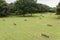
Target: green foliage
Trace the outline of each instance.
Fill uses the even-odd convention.
[[[57,7],[57,11],[56,9],[57,12],[57,15],[60,15],[60,7]]]
[[[32,17],[32,14],[37,13],[42,13],[40,12],[44,13],[42,12],[48,12],[50,8],[50,7],[44,4],[39,4],[35,3],[38,1],[36,0],[18,0],[14,3],[9,3],[11,4],[6,3],[5,0],[0,0],[0,16],[4,17],[2,16],[15,15],[21,15],[25,16],[25,14],[31,14]]]
[[[56,10],[56,14],[59,15],[60,15],[60,2],[57,6]]]
[[[15,14],[15,10],[16,10],[14,3],[12,3],[7,6],[8,8],[9,15],[11,15]]]
[[[36,2],[35,0],[19,0],[15,2],[16,9],[18,12],[24,16],[25,16],[26,13],[31,13],[35,12]]]
[[[56,8],[54,7],[52,8],[51,9],[50,7],[49,12],[54,13],[56,12]]]
[[[8,12],[7,11],[7,4],[4,0],[0,0],[0,17],[2,17],[7,16]]]
[[[38,5],[37,8],[38,10],[36,11],[40,13],[43,12],[48,12],[50,8],[50,7],[44,4],[36,4]]]

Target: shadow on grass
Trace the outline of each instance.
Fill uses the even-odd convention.
[[[17,15],[17,17],[40,17],[37,15],[31,15],[33,16],[29,15],[24,16],[22,15]]]
[[[60,16],[56,16],[58,17],[54,17],[54,19],[60,20]]]
[[[8,18],[10,16],[6,16],[4,17],[0,17],[1,18]]]
[[[21,17],[39,17],[37,16],[18,16]]]
[[[54,19],[59,19],[60,21],[60,18],[56,18]]]
[[[9,15],[5,17],[0,17],[0,18],[4,18],[15,17],[40,17],[37,15],[31,15],[33,16],[29,15],[24,15],[26,16],[20,15]]]

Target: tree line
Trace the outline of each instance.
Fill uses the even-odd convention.
[[[31,14],[32,17],[32,14],[37,13],[50,12],[55,12],[56,10],[55,11],[56,8],[52,8],[44,4],[37,4],[37,0],[17,0],[16,2],[8,4],[5,0],[0,0],[0,17],[4,17],[10,15],[21,15],[25,16],[25,14]],[[58,8],[59,8],[59,7],[58,6]],[[59,9],[57,9],[57,10],[58,10]]]

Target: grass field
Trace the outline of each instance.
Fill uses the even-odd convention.
[[[41,14],[37,14],[33,15],[37,17],[16,17],[14,16],[10,17],[0,18],[0,40],[60,40],[60,20],[55,18],[57,17],[57,16],[53,14],[47,13],[49,14],[44,14],[43,13],[44,17],[41,17]],[[45,34],[49,36],[49,38],[44,37],[40,34]],[[52,24],[52,26],[47,26],[47,24]],[[27,21],[23,21],[26,19],[27,19]],[[16,23],[16,25],[13,24]]]

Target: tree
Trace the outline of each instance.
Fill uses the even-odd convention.
[[[60,15],[60,1],[58,5],[57,4],[56,13],[58,15]]]
[[[31,13],[32,14],[35,10],[36,4],[36,0],[19,0],[15,2],[16,9],[18,12],[19,13],[23,15],[24,17],[26,13]]]
[[[4,0],[0,0],[0,17],[4,17],[8,15],[7,8],[7,4]]]
[[[38,5],[37,8],[38,9],[37,12],[41,13],[45,12],[49,12],[50,7],[44,4],[36,4]]]
[[[50,8],[49,11],[49,12],[54,13],[56,12],[56,7],[52,7],[54,8]]]
[[[8,7],[9,16],[10,15],[16,15],[15,12],[16,9],[14,3],[10,3],[10,5],[9,3],[7,7]]]
[[[16,8],[15,13],[18,15],[22,15],[23,11],[22,9],[24,8],[23,1],[24,0],[17,0],[14,4],[15,6],[15,10]]]

